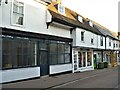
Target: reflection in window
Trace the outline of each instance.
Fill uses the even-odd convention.
[[[16,39],[14,42],[14,67],[17,67],[22,66],[23,62],[22,61],[22,42],[21,41]]]
[[[23,25],[24,11],[24,4],[15,0],[14,0],[13,7],[13,22],[14,24]]]
[[[2,48],[2,67],[5,68],[11,68],[12,66],[12,47],[11,49],[12,45],[12,40],[8,39],[4,39],[3,37],[3,41],[2,45],[3,43]]]
[[[92,64],[92,52],[87,52],[87,66],[91,66]]]

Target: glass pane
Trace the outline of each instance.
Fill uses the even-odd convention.
[[[53,64],[57,64],[57,54],[50,54],[50,63]]]
[[[82,67],[82,57],[81,52],[78,52],[78,63],[79,61],[78,66],[81,67]]]
[[[2,64],[3,68],[11,68],[12,67],[11,56],[12,55],[2,55]]]
[[[64,53],[64,44],[58,44],[58,53]]]
[[[47,64],[47,52],[41,52],[40,55],[40,64]]]
[[[70,45],[65,45],[65,53],[70,53]]]
[[[87,66],[86,65],[86,54],[87,53],[83,52],[83,67]]]
[[[22,66],[22,45],[21,41],[17,40],[15,40],[14,43],[14,66],[17,67]]]
[[[65,63],[70,63],[70,54],[65,54]]]
[[[31,51],[32,55],[32,65],[36,65],[36,64],[37,60],[36,62],[37,56],[37,52],[36,48],[37,50],[36,44],[37,43],[33,42],[31,44],[32,53]]]
[[[24,13],[23,9],[24,11],[23,6],[24,5],[20,6],[19,7],[19,12],[20,14],[24,14]]]
[[[56,53],[57,51],[57,44],[50,44],[50,53]]]
[[[11,49],[12,45],[12,40],[8,39],[3,39],[2,52],[2,62],[3,68],[8,68],[12,67],[12,60],[11,62],[12,54],[12,47]]]
[[[19,13],[18,12],[18,7],[15,3],[13,7],[13,12]]]
[[[16,24],[23,25],[23,15],[17,14],[18,13],[13,13],[13,23]]]
[[[45,40],[41,40],[39,46],[41,51],[42,50],[47,50],[47,42]]]
[[[23,44],[22,46],[23,50],[23,55],[24,53],[23,58],[24,58],[23,61],[24,59],[24,64],[25,66],[30,65],[32,64],[30,64],[31,62],[31,55],[30,51],[31,53],[30,41],[27,40],[23,41],[22,45]]]
[[[64,54],[58,54],[58,63],[64,63]]]
[[[92,52],[87,52],[87,59],[88,57],[87,62],[87,66],[91,66],[92,64]]]

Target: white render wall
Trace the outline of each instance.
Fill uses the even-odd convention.
[[[49,71],[50,69],[50,74],[54,74],[68,71],[72,71],[72,64],[63,64],[59,65],[50,65]]]
[[[93,48],[97,48],[97,37],[98,39],[97,35],[91,32],[85,30],[81,28],[76,28],[76,30],[74,30],[72,34],[73,34],[72,38],[73,36],[73,46],[87,47]],[[84,31],[84,42],[82,41],[81,40],[81,31]],[[94,41],[93,42],[95,43],[91,44],[91,39],[93,36]]]
[[[0,71],[1,74],[2,72],[2,82],[0,82],[1,83],[9,82],[19,80],[27,79],[36,77],[40,77],[40,67],[33,67],[29,68],[24,68],[16,69],[4,70]],[[33,72],[35,73],[32,73]]]
[[[18,26],[13,24],[12,21],[12,0],[9,0],[9,3],[7,4],[3,3],[2,6],[2,15],[4,16],[2,22],[3,23],[2,27],[10,28],[12,29],[25,31],[38,33],[43,34],[52,35],[57,36],[70,38],[71,37],[70,34],[70,30],[67,30],[63,28],[60,28],[53,26],[50,25],[48,29],[47,28],[46,20],[47,18],[47,6],[44,4],[39,3],[33,0],[29,0],[29,3],[28,0],[20,0],[18,1],[24,2],[25,7],[25,11],[23,12],[25,12],[24,21],[24,26]],[[1,8],[0,10],[1,11]],[[1,13],[0,14],[1,16]]]

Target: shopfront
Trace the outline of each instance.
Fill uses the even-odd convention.
[[[10,31],[9,34],[4,32],[2,36],[1,35],[2,41],[2,67],[3,81],[1,82],[8,82],[18,80],[31,78],[58,73],[60,73],[72,70],[72,65],[71,41],[73,40],[64,38],[44,35],[40,35],[29,33],[31,34],[26,33],[22,34],[22,32],[14,32],[14,35],[11,29],[11,33]],[[54,70],[57,69],[53,66],[60,66],[64,65],[64,69],[63,67],[62,70],[58,70],[62,68],[58,68],[56,73]],[[68,64],[68,68],[67,66]],[[51,67],[52,65],[52,69]],[[8,76],[9,75],[11,76]]]
[[[81,72],[85,71],[92,70],[94,69],[93,64],[93,50],[85,50],[77,49],[77,70],[75,71],[80,71]]]

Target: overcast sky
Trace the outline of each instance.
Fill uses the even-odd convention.
[[[93,20],[104,26],[109,29],[115,32],[118,32],[118,3],[120,0],[62,0],[63,5],[77,12],[83,16]]]

